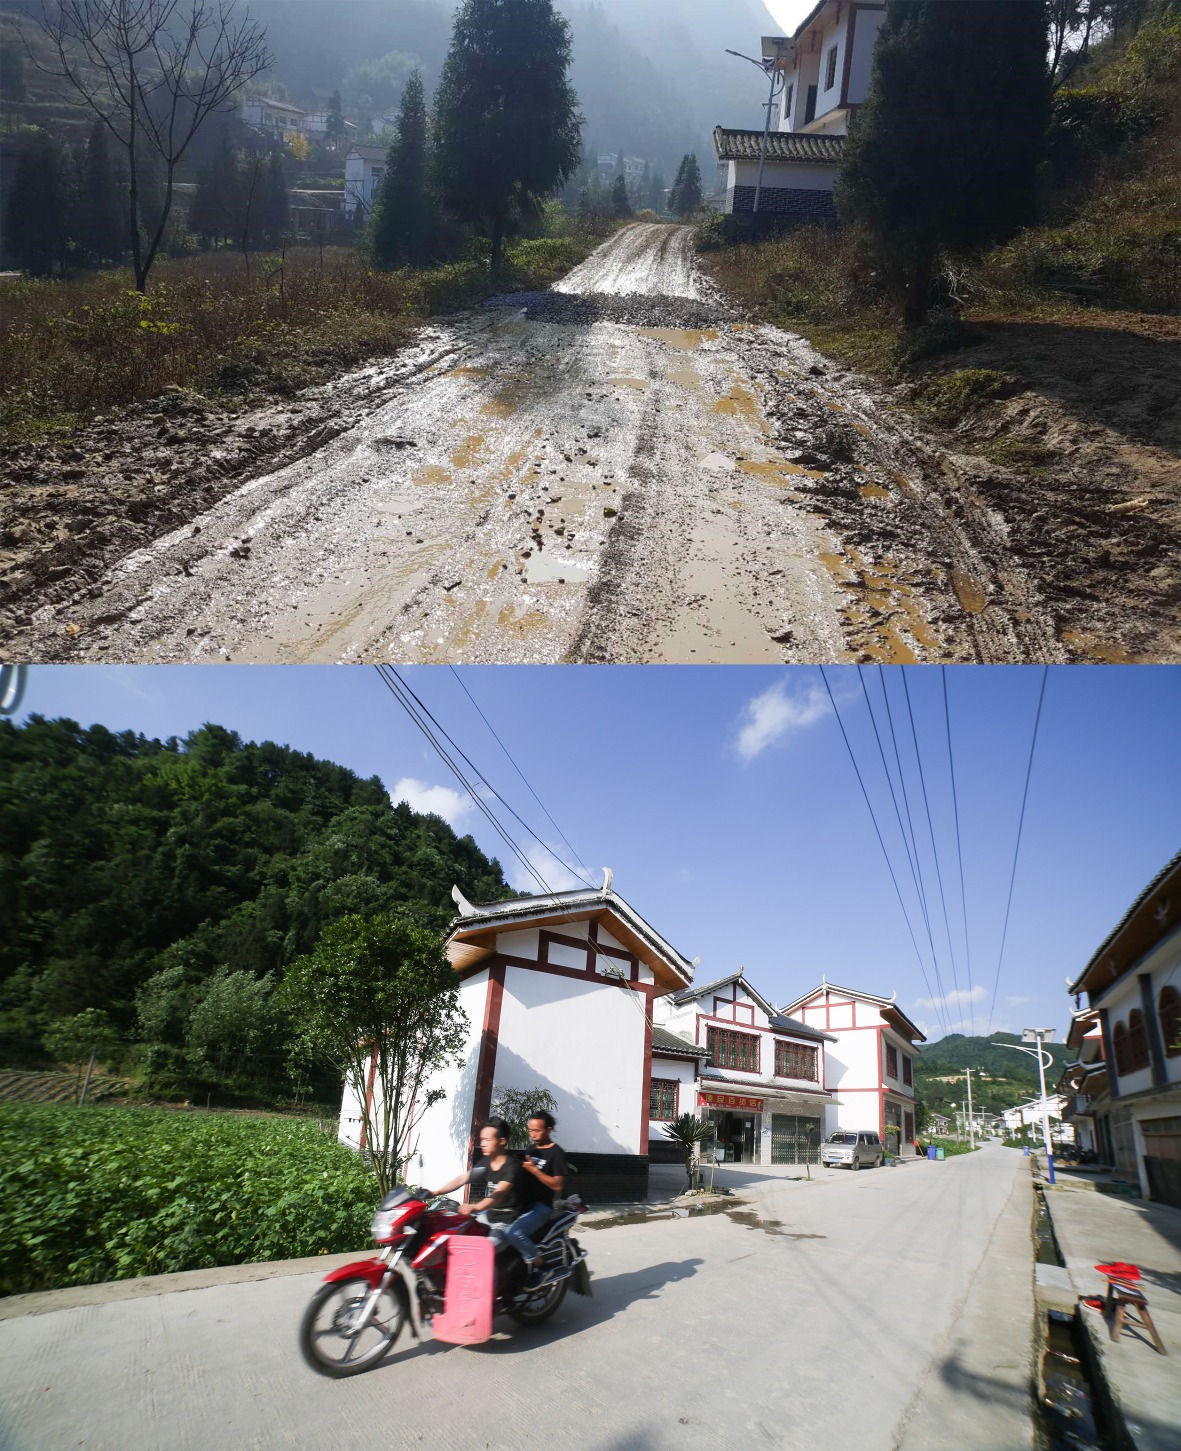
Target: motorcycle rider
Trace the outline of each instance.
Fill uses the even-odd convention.
[[[536,1202],[525,1187],[523,1170],[519,1159],[508,1150],[509,1125],[501,1118],[492,1117],[481,1129],[479,1136],[481,1155],[467,1172],[450,1181],[434,1193],[442,1195],[473,1181],[484,1180],[485,1196],[477,1201],[470,1201],[462,1206],[460,1212],[466,1215],[478,1215],[492,1228],[494,1241],[508,1241],[529,1267],[537,1257],[537,1248],[529,1236],[530,1231],[545,1223],[550,1215],[550,1205]],[[513,1218],[507,1223],[494,1222],[488,1217],[490,1212],[510,1212]]]

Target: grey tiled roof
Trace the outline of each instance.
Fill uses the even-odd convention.
[[[653,1025],[652,1048],[654,1053],[671,1053],[704,1058],[707,1054],[707,1049],[696,1045],[667,1029]]]
[[[772,131],[767,135],[767,160],[830,165],[839,164],[842,158],[845,140],[843,136]],[[719,160],[759,160],[763,131],[725,128],[719,126],[713,131],[715,148]]]

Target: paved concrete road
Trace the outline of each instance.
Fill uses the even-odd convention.
[[[596,1451],[772,1447],[880,1451],[1017,1451],[1031,1446],[1029,1383],[1032,1260],[1028,1169],[1022,1157],[994,1147],[966,1159],[855,1174],[821,1170],[812,1184],[782,1176],[746,1180],[757,1204],[737,1214],[584,1230],[596,1287],[592,1301],[571,1296],[546,1327],[512,1330],[477,1350],[407,1341],[376,1370],[350,1381],[330,1382],[305,1369],[295,1349],[295,1325],[317,1278],[297,1276],[36,1315],[0,1323],[5,1411],[0,1443],[27,1451],[285,1447],[590,1448]]]

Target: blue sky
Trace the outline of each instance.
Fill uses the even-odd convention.
[[[1064,989],[1143,886],[1181,844],[1181,669],[1061,666],[1048,673],[1003,960],[998,957],[1041,673],[1037,667],[970,667],[900,672],[829,667],[828,675],[921,948],[916,952],[820,672],[810,667],[467,667],[461,678],[584,863],[614,868],[616,889],[689,957],[699,956],[702,982],[742,967],[765,996],[784,1004],[821,979],[889,995],[934,1036],[960,1028],[1065,1027],[1070,1003]],[[372,670],[366,667],[44,667],[32,668],[22,714],[33,711],[166,738],[215,720],[249,739],[274,739],[380,778],[418,809],[435,809],[501,861],[515,887],[531,883]],[[420,666],[402,674],[494,787],[567,864],[515,830],[551,889],[574,881],[569,855],[448,668]],[[861,685],[874,706],[903,824],[909,806],[935,961]],[[966,893],[969,956],[965,947],[943,699],[946,678]],[[887,690],[906,791],[901,790],[882,692]],[[952,928],[949,951],[939,890],[940,875]],[[922,791],[924,782],[937,851],[932,853]]]

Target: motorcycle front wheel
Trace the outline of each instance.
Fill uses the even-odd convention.
[[[406,1315],[404,1303],[392,1285],[383,1291],[364,1325],[358,1329],[358,1322],[365,1318],[373,1288],[366,1278],[326,1283],[319,1287],[304,1314],[299,1331],[299,1344],[305,1362],[317,1373],[332,1378],[344,1378],[372,1369],[392,1347],[405,1322]]]
[[[531,1293],[523,1292],[519,1300],[507,1311],[508,1315],[518,1323],[524,1325],[534,1325],[542,1323],[554,1314],[564,1299],[568,1285],[568,1280],[562,1279]]]

